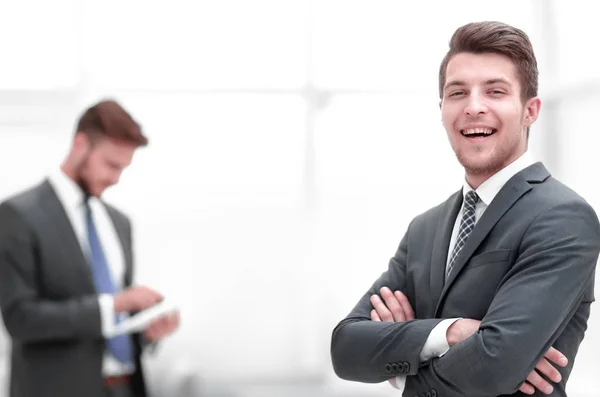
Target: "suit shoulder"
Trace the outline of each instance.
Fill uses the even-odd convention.
[[[12,194],[0,202],[0,239],[6,240],[8,236],[22,235],[22,233],[29,234],[35,227],[32,221],[31,214],[36,211],[40,204],[42,195],[41,194],[42,183]]]
[[[0,206],[3,210],[8,207],[19,212],[26,212],[39,205],[42,190],[46,181],[40,183],[20,191],[13,193],[0,202]]]
[[[578,193],[568,186],[560,181],[550,176],[545,182],[535,186],[534,189],[534,195],[537,202],[542,208],[550,208],[563,205],[572,205],[581,206],[592,209],[591,205]]]
[[[600,234],[600,221],[596,212],[592,206],[578,193],[568,186],[554,178],[550,177],[544,182],[534,186],[530,199],[526,206],[531,212],[531,220],[539,219],[543,222],[550,218],[557,222],[563,219],[571,224],[584,225],[592,226],[595,231]],[[563,227],[559,230],[565,230],[567,227]]]
[[[432,218],[436,218],[440,216],[441,213],[445,213],[449,205],[457,199],[457,196],[461,194],[461,191],[458,191],[449,196],[446,200],[436,205],[417,215],[414,219],[414,221],[421,220],[428,220]]]
[[[426,226],[437,225],[438,220],[442,217],[446,215],[451,209],[453,205],[461,194],[461,191],[458,191],[449,196],[446,200],[430,208],[425,211],[420,213],[414,217],[410,224],[411,227]]]

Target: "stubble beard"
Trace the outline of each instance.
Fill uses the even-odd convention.
[[[84,171],[87,166],[88,162],[87,156],[82,162],[82,163],[77,166],[75,170],[75,182],[81,189],[86,196],[91,196],[90,189],[89,185],[84,175],[85,175]]]
[[[504,164],[509,157],[507,151],[496,147],[491,152],[483,162],[473,161],[469,157],[460,152],[456,155],[459,162],[463,167],[468,175],[478,176],[483,175],[487,175],[491,176],[503,168]],[[478,148],[478,152],[481,152],[482,148]]]

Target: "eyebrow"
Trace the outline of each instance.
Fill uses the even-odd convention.
[[[491,85],[501,83],[501,84],[505,84],[510,86],[511,84],[507,79],[503,78],[492,78],[492,79],[485,80],[484,85]],[[444,89],[448,89],[450,87],[456,86],[460,87],[468,85],[466,83],[466,82],[458,80],[454,80],[449,82],[445,85]]]

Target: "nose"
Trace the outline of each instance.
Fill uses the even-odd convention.
[[[486,105],[480,96],[474,93],[469,97],[467,105],[465,108],[465,114],[472,116],[483,114],[487,113],[488,110]]]

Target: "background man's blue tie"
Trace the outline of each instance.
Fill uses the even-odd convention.
[[[88,237],[90,252],[91,265],[96,287],[99,294],[105,293],[110,294],[117,292],[112,281],[107,263],[93,220],[91,209],[87,199],[85,202]],[[114,337],[107,341],[109,349],[113,356],[123,363],[129,364],[133,362],[132,357],[132,349],[130,337],[127,334]],[[117,315],[116,321],[119,320]]]

